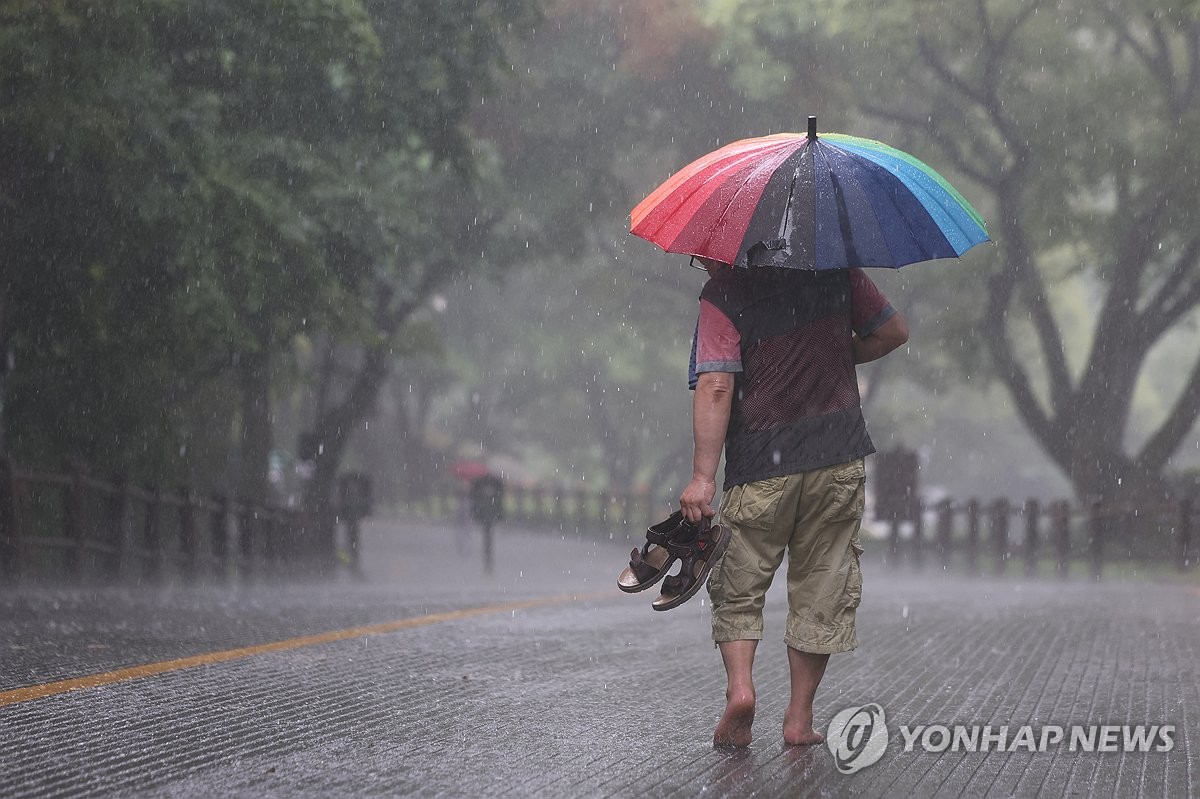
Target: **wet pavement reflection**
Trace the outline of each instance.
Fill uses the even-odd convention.
[[[1200,586],[1185,580],[1050,583],[889,571],[868,556],[858,651],[834,658],[817,698],[818,728],[844,709],[878,702],[886,710],[889,739],[878,760],[850,774],[840,773],[828,746],[787,748],[781,728],[788,687],[782,632],[784,596],[772,588],[755,674],[759,702],[750,749],[713,750],[710,736],[723,704],[724,675],[707,631],[708,608],[703,594],[668,614],[652,612],[648,594],[624,595],[612,584],[629,552],[625,541],[498,529],[495,570],[488,576],[449,528],[416,524],[375,524],[364,532],[364,579],[169,590],[24,588],[0,591],[0,693],[56,680],[347,630],[363,632],[154,673],[35,699],[0,703],[0,796],[201,796],[932,796],[1191,795],[1197,730]],[[901,726],[1009,726],[1011,744],[1021,726],[1174,725],[1173,747],[1166,751],[1072,751],[1067,747],[929,751],[918,743],[907,752]]]

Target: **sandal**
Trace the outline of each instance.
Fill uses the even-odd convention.
[[[691,541],[672,541],[671,551],[678,551],[681,546],[687,550],[678,556],[683,560],[679,574],[669,577],[664,581],[661,593],[652,605],[654,610],[665,611],[679,606],[692,597],[705,582],[712,568],[726,551],[732,538],[732,530],[723,524],[710,524],[709,519],[704,519],[698,533]]]
[[[630,565],[618,576],[617,585],[623,592],[632,593],[644,590],[652,586],[665,576],[677,559],[689,553],[690,547],[673,546],[673,540],[693,538],[696,534],[695,526],[683,519],[682,511],[677,511],[666,520],[648,528],[646,534],[647,542],[640,550],[635,549],[631,551]]]

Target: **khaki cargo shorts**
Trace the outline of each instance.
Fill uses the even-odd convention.
[[[788,556],[787,583],[789,609],[784,637],[785,644],[801,651],[819,654],[846,652],[856,648],[855,616],[862,590],[859,530],[864,508],[865,472],[862,458],[852,462],[790,475],[770,478],[734,487],[726,492],[720,505],[720,520],[733,530],[733,539],[725,555],[711,572],[707,586],[712,600],[712,633],[714,642],[762,638],[765,594],[786,552]]]

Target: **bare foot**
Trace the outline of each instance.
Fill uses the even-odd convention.
[[[753,693],[741,693],[727,696],[727,707],[714,732],[713,744],[717,747],[748,747],[753,739],[751,731],[755,712],[755,698]]]
[[[825,742],[825,736],[812,727],[813,716],[811,711],[794,710],[790,707],[785,713],[783,729],[785,743],[790,746],[809,746]]]

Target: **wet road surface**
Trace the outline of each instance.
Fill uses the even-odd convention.
[[[817,726],[824,728],[840,710],[876,703],[885,711],[888,742],[878,761],[847,775],[826,747],[785,748],[780,727],[788,693],[782,640],[784,596],[773,588],[757,662],[755,744],[742,752],[713,751],[725,681],[717,652],[707,638],[708,607],[703,594],[673,612],[649,610],[656,591],[624,595],[613,584],[629,546],[549,533],[499,529],[493,576],[483,576],[473,539],[466,554],[452,529],[422,524],[372,524],[364,533],[364,580],[185,589],[19,589],[0,591],[0,796],[1200,796],[1200,583],[1181,579],[1065,584],[894,571],[866,561],[859,651],[833,657],[817,698]],[[992,728],[993,743],[926,751],[916,727]],[[1121,727],[1172,727],[1149,751],[1124,751]],[[108,675],[108,683],[30,698],[22,690],[89,675]],[[1098,749],[1068,748],[1072,726],[1092,735]],[[1036,748],[1047,729],[1064,728],[1063,741]],[[1017,744],[1022,727],[1030,727],[1034,745]]]

